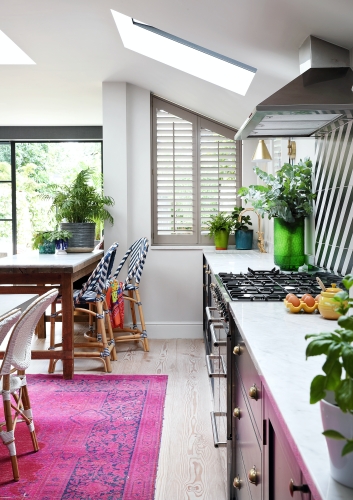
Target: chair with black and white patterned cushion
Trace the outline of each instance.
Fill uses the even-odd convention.
[[[149,347],[145,322],[139,291],[139,286],[141,281],[142,273],[146,258],[149,246],[148,238],[143,237],[136,241],[126,252],[112,278],[112,280],[119,280],[119,275],[125,263],[128,261],[128,267],[127,276],[122,285],[122,289],[124,300],[129,302],[130,306],[132,322],[132,328],[128,327],[116,328],[113,330],[115,343],[118,343],[132,340],[141,342],[145,351],[149,351]],[[140,320],[141,328],[138,328],[135,306],[138,310]],[[129,333],[129,335],[121,335],[124,333]]]
[[[88,338],[87,341],[74,343],[74,358],[92,358],[99,359],[103,362],[105,370],[110,373],[112,370],[110,360],[111,356],[113,361],[117,359],[116,353],[114,347],[114,342],[113,333],[109,321],[107,322],[108,328],[108,333],[105,327],[105,315],[109,314],[105,298],[108,280],[111,276],[117,247],[119,245],[116,241],[107,251],[87,281],[80,290],[75,290],[73,296],[74,308],[75,312],[84,313],[97,322],[97,334],[96,338]],[[62,346],[62,343],[55,343],[55,317],[62,313],[62,311],[56,311],[53,304],[51,318],[50,349],[55,349]],[[53,373],[55,368],[56,360],[50,360],[48,373]],[[90,307],[87,309],[83,308],[84,305]],[[89,349],[83,352],[81,348]]]

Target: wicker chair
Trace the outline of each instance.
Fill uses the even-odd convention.
[[[15,428],[17,423],[26,422],[32,441],[34,452],[39,450],[36,436],[27,385],[25,371],[29,366],[31,358],[31,341],[37,323],[49,305],[54,301],[58,294],[58,290],[54,288],[36,300],[22,313],[16,312],[11,316],[4,317],[0,323],[1,337],[5,330],[9,331],[9,324],[13,325],[16,322],[10,337],[0,370],[0,388],[4,407],[5,423],[0,422],[0,437],[2,441],[8,448],[11,460],[14,480],[19,481],[19,473],[15,442]],[[1,430],[6,425],[6,431]],[[14,409],[14,416],[11,414]],[[12,373],[17,370],[17,374]],[[11,403],[11,394],[13,398]]]
[[[123,284],[122,288],[124,300],[129,302],[130,306],[132,321],[133,323],[132,328],[126,327],[118,328],[113,330],[115,343],[117,343],[134,340],[142,343],[144,351],[149,351],[149,347],[143,311],[139,293],[139,286],[141,279],[143,268],[147,255],[149,243],[147,238],[140,238],[126,252],[111,280],[118,280],[120,272],[129,257],[129,262],[127,276]],[[141,326],[141,330],[137,325],[136,312],[135,308],[137,305]],[[120,335],[125,332],[130,335]]]
[[[109,322],[107,322],[108,328],[108,333],[105,327],[105,315],[108,314],[108,310],[105,299],[105,295],[108,279],[111,275],[118,243],[114,243],[108,250],[84,285],[81,290],[75,290],[73,296],[75,312],[80,312],[88,315],[89,323],[92,326],[92,320],[96,320],[98,332],[96,338],[81,342],[74,342],[74,348],[87,348],[89,351],[74,351],[74,358],[94,358],[103,361],[105,371],[110,373],[112,371],[110,359],[117,360],[117,356],[114,347],[113,333]],[[50,349],[54,350],[59,347],[62,347],[62,343],[55,343],[55,319],[58,315],[62,314],[62,310],[56,312],[56,303],[52,303],[51,316],[50,341]],[[48,372],[53,374],[57,360],[50,359]],[[88,305],[89,309],[82,308],[83,305]],[[96,306],[94,311],[92,305]]]

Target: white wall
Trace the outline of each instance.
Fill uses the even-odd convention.
[[[114,227],[105,226],[105,243],[106,249],[114,241],[120,242],[116,260],[117,264],[128,247],[138,238],[145,236],[151,241],[151,149],[150,126],[150,93],[146,90],[124,82],[103,82],[103,161],[105,193],[114,197],[116,203],[112,211],[114,218]],[[202,250],[185,249],[149,248],[140,288],[148,335],[152,338],[202,338]]]

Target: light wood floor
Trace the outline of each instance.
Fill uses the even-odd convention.
[[[168,383],[165,407],[162,437],[156,484],[155,500],[226,500],[226,460],[225,449],[216,449],[213,444],[210,414],[212,407],[211,393],[206,369],[204,344],[202,340],[186,340],[182,339],[156,340],[150,339],[150,352],[145,354],[136,342],[123,343],[118,346],[118,361],[112,363],[114,374],[168,374]],[[76,359],[75,364],[75,373],[102,373],[102,364],[98,360]],[[33,361],[27,373],[47,373],[48,361]],[[34,339],[35,348],[47,349],[47,341]],[[56,373],[61,373],[61,366],[58,361]]]

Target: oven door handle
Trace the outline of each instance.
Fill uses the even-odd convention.
[[[211,355],[206,355],[206,362],[208,374],[210,378],[221,377],[226,378],[227,376],[227,369],[222,355],[218,355],[210,354]],[[220,360],[221,370],[217,372],[213,372],[212,369],[211,360],[215,360],[216,359]]]
[[[215,347],[225,346],[227,345],[227,341],[225,340],[219,340],[216,338],[215,329],[215,328],[220,329],[224,329],[223,324],[221,323],[211,323],[210,326],[210,330],[212,342]]]
[[[217,427],[216,416],[221,417],[225,417],[227,416],[226,412],[217,412],[211,411],[210,413],[211,417],[211,421],[213,434],[214,445],[216,448],[221,447],[226,447],[228,442],[224,441],[226,442],[219,441],[218,431]]]
[[[220,317],[213,317],[212,315],[212,311],[218,312],[218,308],[216,307],[208,307],[208,306],[204,309],[206,309],[206,317],[207,315],[208,322],[212,323],[213,322],[218,322],[220,321]]]

